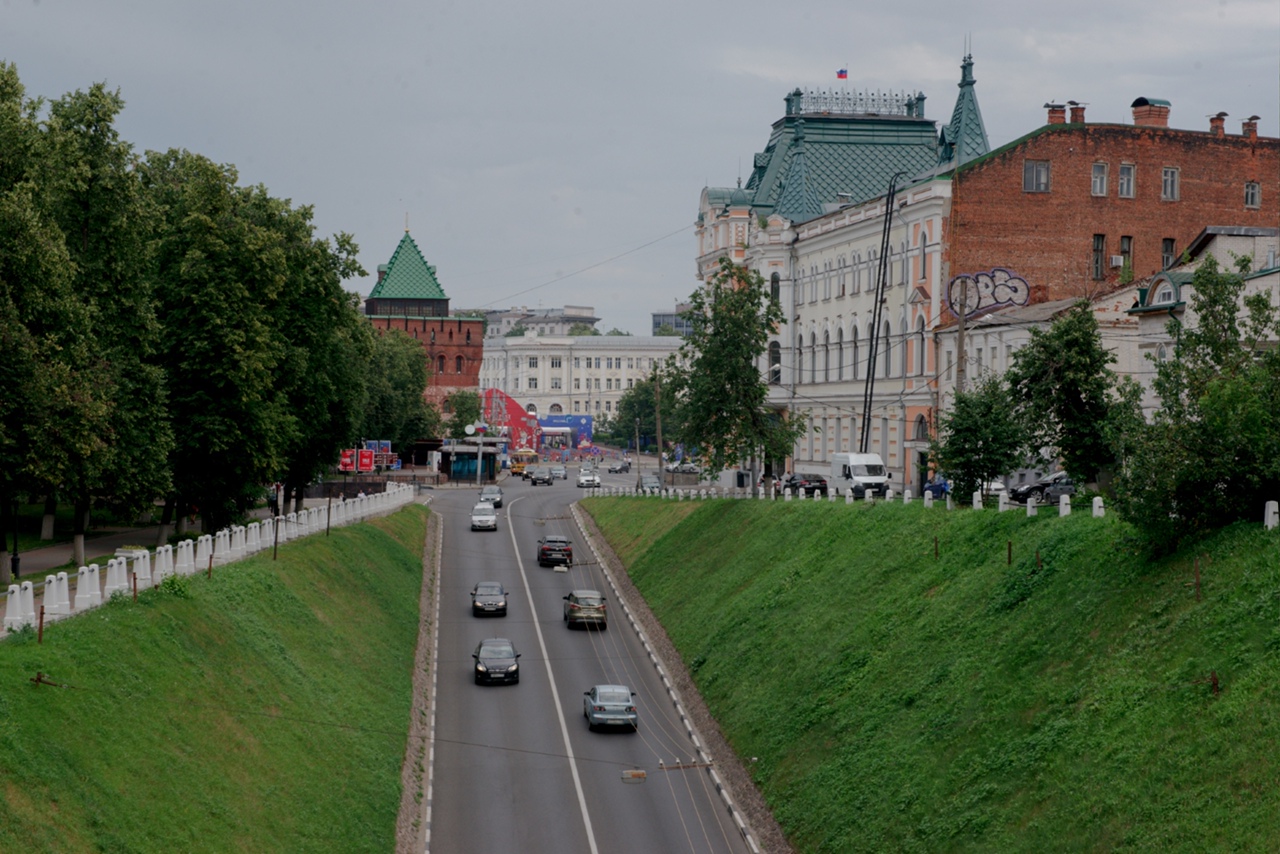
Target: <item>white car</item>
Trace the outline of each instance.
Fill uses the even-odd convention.
[[[485,501],[475,505],[471,513],[471,530],[497,530],[497,513],[492,503]]]
[[[584,471],[577,477],[577,486],[587,488],[597,488],[601,486],[600,476],[593,471]]]

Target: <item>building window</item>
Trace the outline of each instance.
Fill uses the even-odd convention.
[[[1092,272],[1094,280],[1101,280],[1105,278],[1106,270],[1106,260],[1105,256],[1106,244],[1106,240],[1105,235],[1099,234],[1093,235],[1092,254]]]
[[[611,377],[606,380],[606,390],[613,391],[613,381]]]
[[[771,274],[770,281],[770,297],[772,302],[776,304],[780,302],[780,274],[776,272]]]
[[[446,367],[446,359],[444,355],[439,355],[437,359],[437,373],[441,375],[445,373]]]
[[[581,401],[574,401],[574,412],[581,412]]]
[[[561,357],[557,356],[550,357],[550,366],[554,369],[558,369],[562,367],[561,362]]]
[[[836,356],[837,376],[838,381],[844,379],[843,362],[844,362],[843,355],[844,348],[843,343],[843,328],[837,328]]]
[[[1154,305],[1172,304],[1174,301],[1174,290],[1171,284],[1166,283],[1159,288],[1152,303]]]
[[[464,358],[460,355],[455,358],[455,372],[459,374],[463,373],[464,369]]]
[[[1246,208],[1259,208],[1261,201],[1261,187],[1259,183],[1250,181],[1245,184],[1244,193],[1244,203]]]
[[[1134,198],[1135,194],[1135,165],[1131,164],[1121,164],[1119,167],[1118,184],[1118,196],[1122,198]]]
[[[601,408],[601,401],[597,399],[595,402],[595,409],[598,413],[599,412]]]
[[[601,389],[601,378],[595,378],[594,383],[594,387],[597,391]]]
[[[1132,270],[1132,246],[1133,238],[1130,236],[1122,236],[1120,239],[1120,253],[1123,260],[1123,266],[1127,266]]]
[[[823,382],[830,382],[830,337],[828,331],[824,331],[823,346]]]
[[[558,404],[552,404],[549,408],[549,413],[554,414],[560,414],[564,411],[561,405],[557,403]]]
[[[581,378],[575,377],[573,381],[573,387],[575,391],[581,390]]]
[[[561,377],[552,377],[550,380],[550,388],[554,390],[560,390],[562,386],[561,385]]]
[[[1169,269],[1173,267],[1177,260],[1177,256],[1175,250],[1175,239],[1171,238],[1164,238],[1162,241],[1162,265],[1163,269]]]
[[[1094,163],[1092,167],[1091,186],[1091,194],[1094,196],[1106,196],[1108,190],[1107,186],[1108,178],[1108,167],[1106,163]]]
[[[1175,167],[1165,167],[1162,171],[1162,182],[1161,199],[1165,201],[1175,201],[1179,200],[1179,170]]]
[[[538,379],[535,377],[528,377],[528,390],[536,390],[538,387]]]
[[[531,369],[536,369],[538,366],[538,357],[534,356],[530,356],[528,359],[528,367]]]
[[[594,366],[597,370],[601,368],[601,357],[596,357],[594,361]]]
[[[634,361],[633,357],[627,357],[627,369],[634,369]]]
[[[628,390],[632,389],[634,386],[634,380],[628,377],[627,382],[627,386],[626,386]]]
[[[781,383],[781,359],[780,344],[775,341],[770,343],[768,348],[769,360],[769,383],[776,385]]]
[[[520,387],[520,378],[516,376],[513,380],[513,384],[512,389],[518,391]]]
[[[611,401],[605,401],[605,411],[607,412],[611,412]]]
[[[1048,193],[1050,188],[1050,161],[1042,161],[1026,160],[1024,164],[1024,192]]]
[[[954,376],[952,375],[954,359],[953,352],[949,350],[945,351],[946,363],[945,379],[950,382]]]
[[[578,369],[581,367],[580,362],[580,357],[574,357],[573,362],[573,368]]]

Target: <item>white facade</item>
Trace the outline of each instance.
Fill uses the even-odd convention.
[[[595,316],[593,306],[566,306],[554,308],[537,308],[519,307],[503,310],[485,311],[486,329],[485,338],[496,338],[504,336],[518,326],[522,326],[528,331],[540,335],[566,336],[573,325],[583,324],[594,329],[599,318]]]
[[[622,395],[639,381],[648,378],[654,369],[679,349],[683,339],[674,337],[608,336],[541,336],[530,332],[518,337],[486,338],[480,377],[480,389],[497,388],[520,402],[527,411],[540,415],[559,414],[589,414],[599,418],[611,418]]]

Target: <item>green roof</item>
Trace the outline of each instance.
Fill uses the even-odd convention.
[[[974,88],[975,80],[972,74],[973,61],[971,55],[966,55],[962,63],[962,78],[959,84],[960,94],[957,98],[950,123],[942,128],[939,137],[939,164],[952,163],[962,164],[989,152],[989,144]]]
[[[407,230],[385,268],[385,274],[369,294],[369,299],[448,299],[435,276],[436,268],[426,262]]]

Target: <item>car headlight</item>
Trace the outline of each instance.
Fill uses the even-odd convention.
[[[507,668],[507,672],[515,672],[518,668],[518,664],[514,663]]]
[[[487,669],[485,665],[481,663],[476,663],[476,670],[480,672],[487,672]]]

